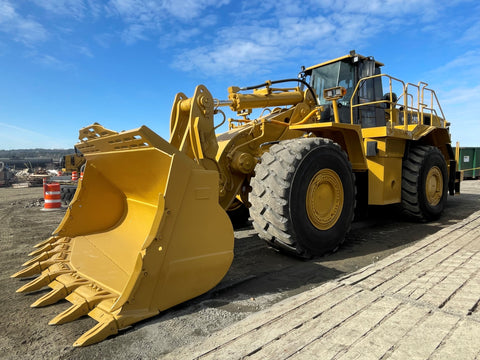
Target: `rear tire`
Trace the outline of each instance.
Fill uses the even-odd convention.
[[[433,146],[422,145],[411,148],[403,164],[402,175],[402,206],[404,213],[408,216],[421,221],[428,221],[438,219],[443,211],[445,206],[448,188],[448,181],[447,168],[445,159],[439,149]]]
[[[250,198],[251,205],[250,212],[254,226],[261,238],[274,247],[302,257],[310,257],[336,250],[343,241],[353,219],[355,203],[355,182],[350,162],[340,146],[328,139],[318,138],[303,138],[283,141],[271,147],[269,152],[264,154],[255,169],[255,175],[251,180],[252,191]]]

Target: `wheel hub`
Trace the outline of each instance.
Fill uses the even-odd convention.
[[[334,226],[341,214],[343,208],[344,196],[343,186],[340,178],[335,171],[328,169],[322,169],[315,174],[308,187],[306,197],[306,209],[309,220],[314,226],[320,230],[327,230]]]
[[[426,197],[428,202],[431,206],[435,206],[439,204],[443,195],[443,178],[441,170],[437,166],[433,166],[429,171],[426,178],[426,185],[425,183],[426,189]]]

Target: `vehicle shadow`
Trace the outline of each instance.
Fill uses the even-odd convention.
[[[447,202],[446,207],[442,215],[438,220],[427,222],[421,222],[408,218],[402,214],[400,207],[396,205],[384,206],[370,207],[368,217],[361,221],[352,224],[352,229],[346,237],[346,240],[337,253],[328,255],[332,259],[339,260],[366,255],[376,254],[386,250],[399,248],[399,250],[409,245],[437,232],[466,218],[480,209],[480,195],[474,194],[467,194],[460,197],[450,197]]]
[[[449,197],[445,210],[440,219],[429,222],[419,222],[405,217],[398,205],[369,207],[367,216],[362,220],[353,223],[351,231],[347,235],[345,241],[335,253],[331,253],[309,260],[298,259],[269,248],[253,231],[249,237],[242,239],[236,239],[235,258],[231,268],[224,280],[213,292],[222,292],[228,296],[228,287],[235,287],[237,293],[244,293],[248,296],[258,296],[271,293],[285,293],[290,295],[318,285],[347,273],[352,272],[388,256],[447,227],[464,219],[480,209],[480,195],[474,194],[466,194],[461,196]]]
[[[168,323],[178,318],[185,320],[185,316],[192,315],[202,317],[201,313],[215,309],[228,312],[239,319],[288,297],[305,291],[371,264],[453,224],[464,219],[480,209],[480,194],[467,194],[457,197],[450,197],[443,215],[439,220],[427,223],[419,223],[405,218],[397,206],[369,207],[367,217],[353,224],[344,244],[336,252],[309,260],[298,259],[274,250],[258,237],[251,226],[235,232],[235,255],[232,265],[224,279],[214,289],[196,298],[183,303],[163,312],[158,316],[142,321],[135,326],[137,329],[155,324]],[[247,304],[255,304],[257,299],[264,304],[260,306]]]

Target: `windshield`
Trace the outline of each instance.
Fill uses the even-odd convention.
[[[349,62],[339,61],[312,70],[311,79],[311,86],[315,89],[320,105],[325,105],[330,103],[323,98],[323,90],[337,86],[341,86],[347,89],[346,95],[337,102],[348,107],[351,96],[354,90],[354,69]]]

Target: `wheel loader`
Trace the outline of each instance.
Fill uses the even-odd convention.
[[[170,139],[166,141],[145,126],[129,131],[116,132],[95,124],[81,129],[76,147],[86,158],[84,175],[63,220],[50,238],[38,244],[23,269],[11,277],[36,277],[17,290],[28,293],[48,286],[52,290],[34,302],[31,307],[47,306],[65,298],[72,306],[51,320],[49,324],[62,324],[88,314],[99,323],[75,341],[74,346],[84,346],[98,342],[132,324],[208,291],[221,281],[232,263],[234,234],[232,224],[250,216],[258,235],[272,247],[299,257],[307,258],[333,251],[342,245],[356,211],[366,209],[368,205],[399,204],[407,215],[423,222],[438,218],[444,209],[447,195],[459,192],[459,179],[447,122],[434,91],[425,83],[411,84],[380,72],[382,63],[352,51],[348,55],[307,68],[303,68],[298,78],[272,81],[249,87],[230,87],[228,100],[216,100],[204,85],[199,85],[191,98],[182,93],[176,95],[171,112]],[[227,106],[238,116],[228,120],[223,110]],[[228,121],[228,131],[216,135],[215,130]],[[251,119],[253,110],[259,113]]]

